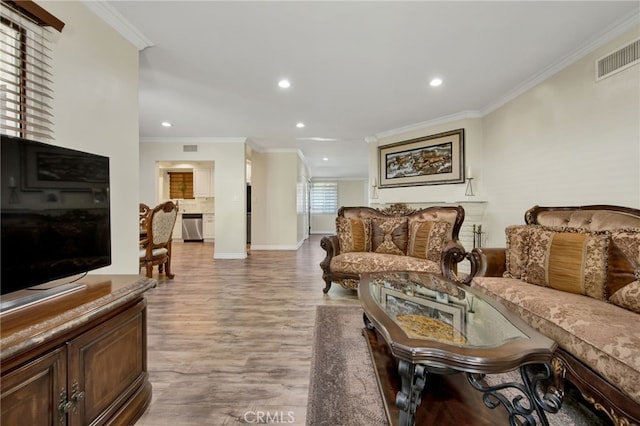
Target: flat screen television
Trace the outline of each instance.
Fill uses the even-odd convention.
[[[103,156],[10,136],[1,135],[1,223],[1,264],[0,291],[2,295],[25,289],[38,290],[37,286],[57,280],[68,278],[72,280],[81,274],[111,264],[109,173],[109,158]]]

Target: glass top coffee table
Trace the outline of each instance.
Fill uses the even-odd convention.
[[[396,397],[400,425],[414,425],[417,407],[421,404],[421,394],[427,384],[428,373],[441,374],[466,373],[468,380],[474,388],[484,393],[483,398],[485,406],[492,408],[502,405],[508,410],[511,422],[524,421],[532,425],[537,424],[533,412],[544,426],[548,424],[545,412],[556,413],[562,404],[561,396],[553,387],[543,390],[537,385],[551,376],[551,360],[556,343],[527,325],[517,316],[487,296],[465,285],[455,283],[440,275],[421,273],[392,272],[384,273],[362,274],[358,292],[364,312],[365,327],[375,329],[383,337],[392,354],[398,361],[398,370],[402,385]],[[522,383],[517,382],[488,386],[483,379],[485,374],[503,373],[520,368]],[[518,395],[511,400],[499,391],[515,387]],[[533,365],[536,369],[533,374],[530,369]]]

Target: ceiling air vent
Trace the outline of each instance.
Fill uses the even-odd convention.
[[[640,62],[640,38],[623,47],[601,58],[596,61],[596,81],[598,81],[634,65]]]
[[[198,150],[198,145],[183,145],[183,152],[197,152]]]

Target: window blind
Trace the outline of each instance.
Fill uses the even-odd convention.
[[[38,140],[53,139],[53,114],[50,104],[53,99],[50,47],[51,34],[47,26],[51,25],[60,30],[65,25],[31,1],[15,2],[3,1],[0,6],[0,132],[4,134]]]
[[[171,199],[193,199],[194,197],[193,192],[194,188],[193,179],[193,173],[189,172],[169,172],[169,190]]]
[[[334,182],[313,182],[311,185],[310,195],[311,213],[320,214],[336,214],[338,206],[338,185]]]

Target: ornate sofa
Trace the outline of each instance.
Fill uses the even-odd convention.
[[[615,425],[640,424],[640,210],[616,206],[597,205],[577,207],[533,207],[525,213],[525,224],[506,227],[506,248],[498,249],[490,248],[474,249],[468,256],[472,266],[471,286],[486,293],[517,313],[530,325],[557,342],[559,347],[553,358],[555,387],[564,393],[565,379],[571,382],[596,409],[605,413]]]
[[[458,240],[459,231],[464,219],[464,209],[460,206],[431,207],[418,210],[410,208],[404,204],[395,204],[381,210],[365,207],[341,207],[336,218],[336,235],[322,237],[321,246],[326,252],[326,256],[320,264],[325,282],[324,294],[328,292],[333,281],[348,289],[357,289],[360,274],[366,272],[404,271],[417,272],[434,272],[441,273],[445,250],[465,253]]]

